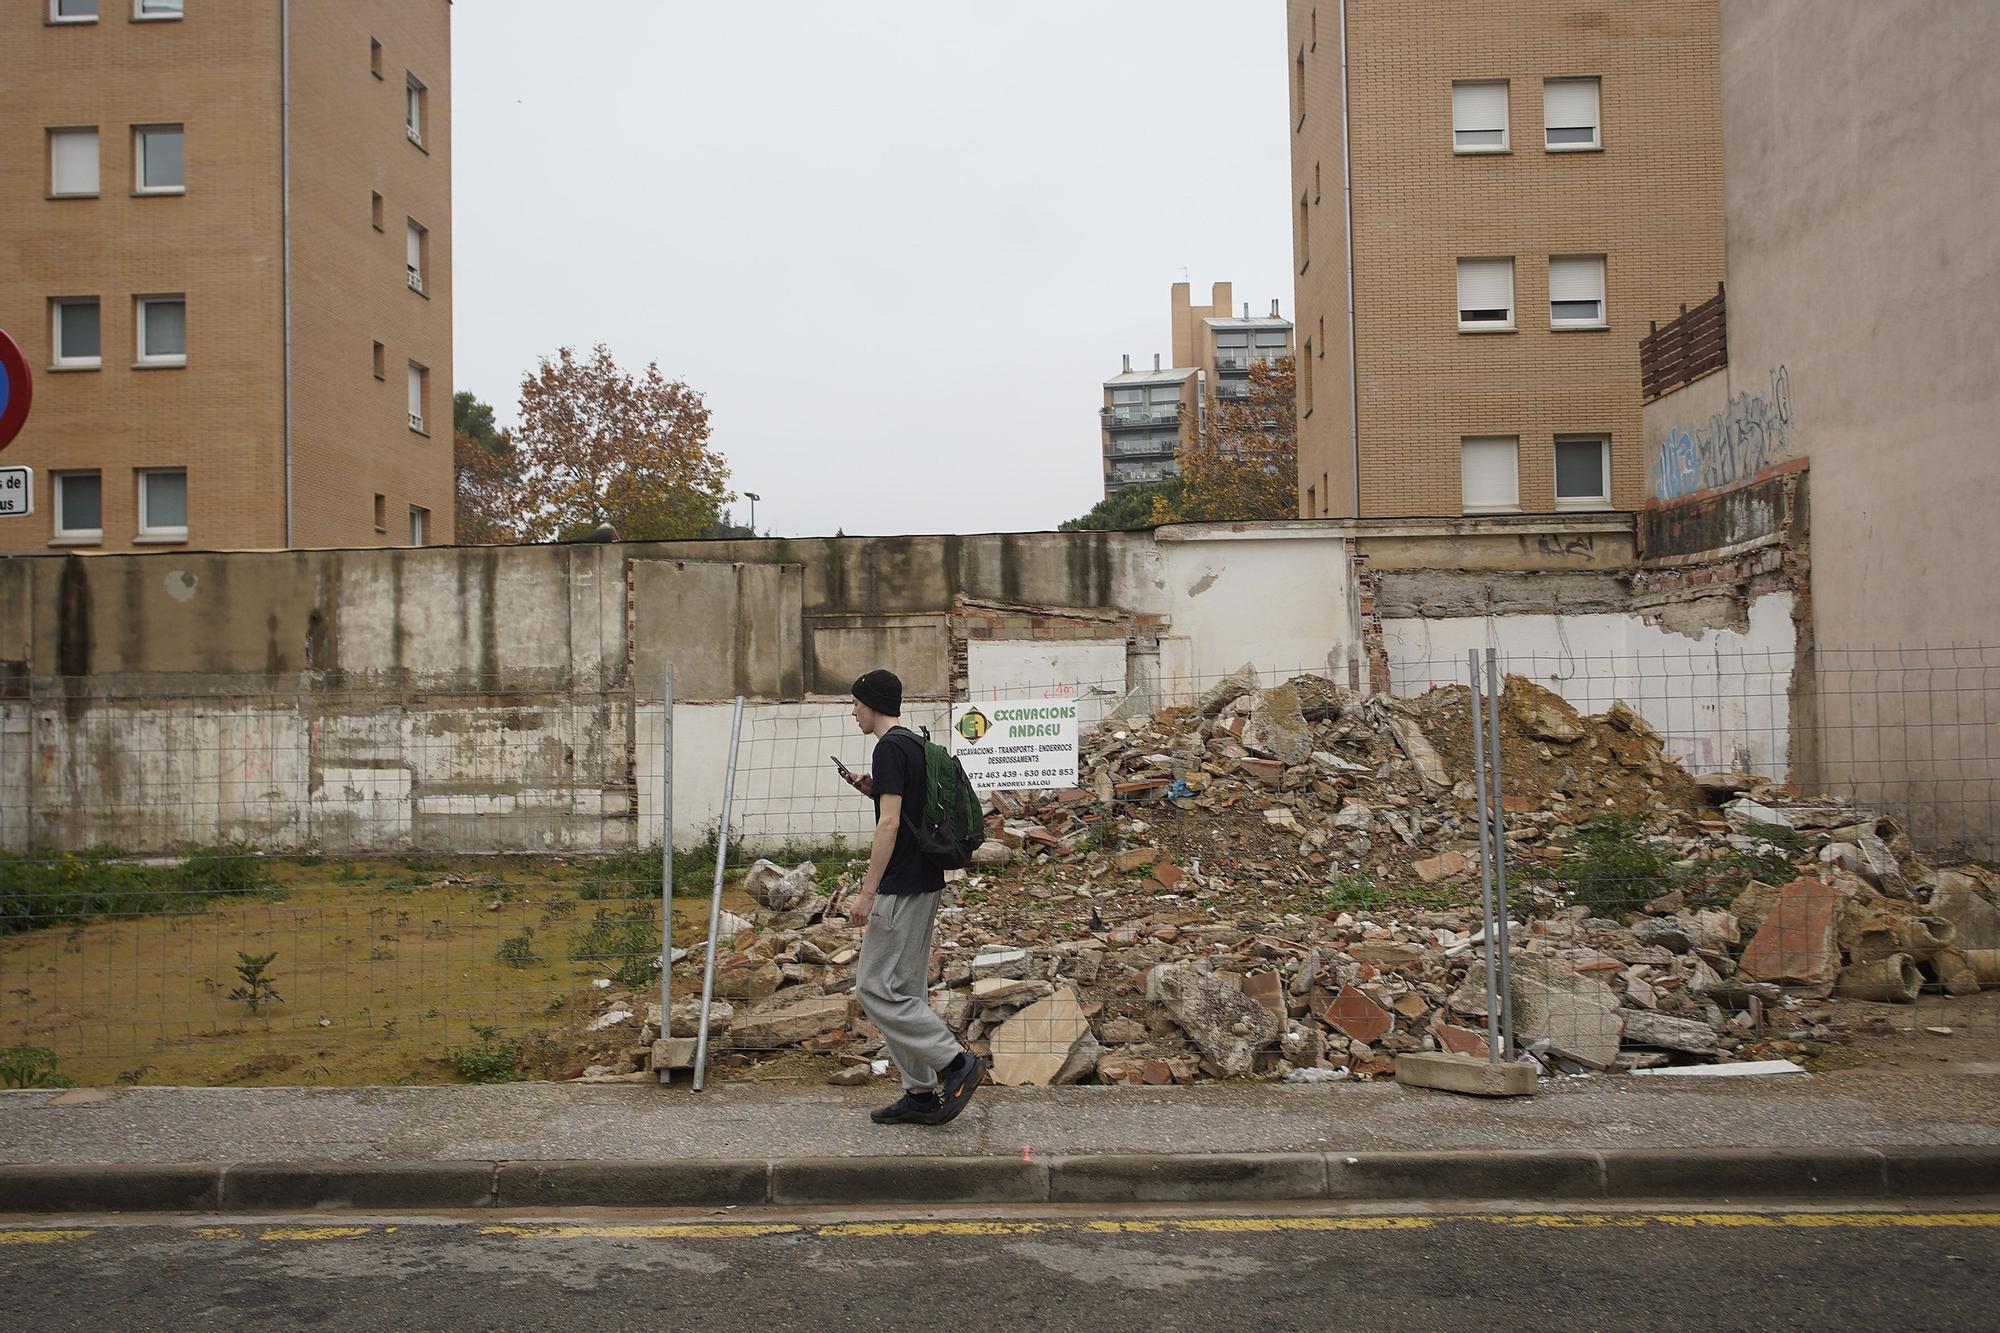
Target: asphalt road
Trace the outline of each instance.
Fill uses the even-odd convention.
[[[20,1329],[663,1330],[1201,1329],[1451,1329],[1948,1330],[1992,1330],[2000,1291],[2000,1211],[1751,1212],[1718,1205],[1714,1211],[1534,1213],[1104,1213],[832,1221],[764,1216],[495,1220],[491,1217],[54,1220],[0,1222],[0,1328]]]

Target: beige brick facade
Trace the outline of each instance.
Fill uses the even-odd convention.
[[[11,147],[0,155],[0,325],[20,342],[36,375],[34,414],[0,463],[35,469],[36,515],[0,521],[0,549],[114,551],[182,546],[203,549],[396,545],[410,541],[410,506],[430,511],[425,540],[448,543],[452,537],[449,0],[186,0],[184,18],[140,19],[134,0],[99,0],[95,22],[56,22],[51,0],[18,0],[0,12],[0,118]],[[185,297],[185,364],[138,366],[137,297]],[[181,193],[142,193],[136,188],[134,126],[181,126],[185,160]],[[101,326],[97,367],[56,369],[52,299],[96,298]],[[50,130],[96,127],[98,184],[95,194],[52,198]],[[139,522],[140,469],[186,469],[186,535],[141,536]],[[283,9],[290,9],[292,519],[286,523],[286,196]],[[58,532],[54,474],[97,473],[102,500],[98,539]],[[413,359],[430,367],[427,437],[408,429],[404,366]],[[404,217],[429,227],[425,296],[409,289],[404,263]],[[405,71],[426,84],[423,149],[404,135]],[[371,194],[383,195],[384,230],[372,226]],[[373,343],[383,343],[385,380],[375,378]],[[386,522],[376,531],[377,494]]]
[[[1518,509],[1554,511],[1556,437],[1607,436],[1611,506],[1634,509],[1647,495],[1636,347],[1650,320],[1671,318],[1682,302],[1711,294],[1723,275],[1716,13],[1713,0],[1614,5],[1567,0],[1446,0],[1417,7],[1388,0],[1349,0],[1346,9],[1353,222],[1354,322],[1360,392],[1350,417],[1346,216],[1343,191],[1340,5],[1334,0],[1288,0],[1297,312],[1300,370],[1300,505],[1304,517],[1356,514],[1352,461],[1358,453],[1360,516],[1446,515],[1462,512],[1461,441],[1470,436],[1518,440]],[[1512,331],[1462,332],[1458,321],[1458,259],[1513,259]],[[1586,151],[1547,151],[1544,141],[1544,80],[1596,78],[1600,146]],[[1604,256],[1603,328],[1555,329],[1549,313],[1551,256]],[[1506,81],[1508,140],[1505,152],[1454,151],[1453,82]]]

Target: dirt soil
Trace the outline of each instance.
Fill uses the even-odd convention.
[[[59,1051],[61,1073],[83,1084],[335,1085],[462,1082],[447,1053],[482,1043],[474,1027],[498,1028],[498,1040],[523,1039],[521,1071],[531,1077],[561,1077],[635,1041],[635,1033],[582,1034],[612,964],[571,961],[570,944],[601,908],[619,914],[627,900],[583,898],[596,876],[587,858],[453,858],[447,861],[267,862],[278,894],[214,901],[198,911],[43,929],[0,937],[0,1046],[36,1043]],[[228,993],[238,987],[237,953],[277,953],[267,972],[282,1000],[252,1012]],[[682,945],[706,935],[706,894],[675,900],[675,938]],[[534,962],[518,969],[497,957],[501,942],[530,929]],[[749,899],[733,891],[724,896],[729,910],[749,911]]]

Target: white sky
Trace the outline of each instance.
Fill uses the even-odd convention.
[[[1292,313],[1284,12],[1276,0],[1038,0],[973,4],[943,0],[706,0],[461,0],[454,8],[456,379],[512,423],[522,373],[560,345],[605,342],[629,370],[651,361],[705,393],[736,489],[759,492],[756,526],[780,535],[1037,530],[1080,514],[1102,495],[1095,410],[1123,352],[1139,367],[1170,351],[1169,285],[1186,274],[1200,303],[1214,280],[1233,281],[1237,304]]]

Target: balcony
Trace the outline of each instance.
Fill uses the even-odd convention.
[[[1179,422],[1178,409],[1163,411],[1143,408],[1131,409],[1105,407],[1100,413],[1105,429],[1153,428],[1176,427]]]
[[[1250,387],[1247,380],[1218,380],[1214,387],[1215,396],[1220,400],[1229,401],[1247,401],[1251,395]]]
[[[410,266],[407,270],[407,284],[409,289],[420,294],[424,293],[424,285],[422,276],[418,269]]]

